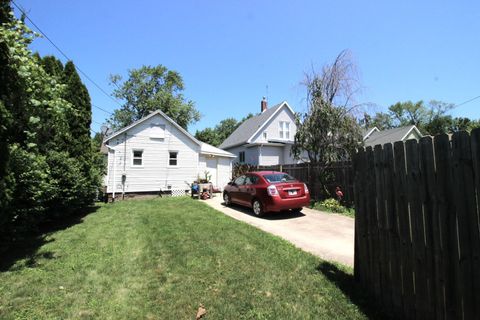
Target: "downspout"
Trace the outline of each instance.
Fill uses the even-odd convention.
[[[126,146],[127,134],[125,131],[124,136],[124,158],[123,165],[122,182],[122,200],[124,200],[125,194],[125,189],[126,171]]]
[[[110,150],[113,151],[113,178],[112,195],[112,202],[114,202],[115,198],[116,174],[116,156],[115,149],[111,147],[108,145],[105,146]]]

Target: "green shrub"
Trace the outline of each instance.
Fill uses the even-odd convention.
[[[339,203],[336,199],[331,198],[329,199],[324,200],[320,202],[319,201],[319,205],[324,207],[330,211],[336,213],[344,213],[346,210],[346,208]]]

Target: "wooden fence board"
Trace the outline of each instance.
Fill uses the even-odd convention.
[[[459,260],[459,280],[457,284],[457,294],[462,295],[462,317],[465,319],[473,319],[474,315],[473,297],[475,293],[473,292],[472,277],[473,268],[472,257],[472,237],[470,225],[473,221],[469,218],[472,217],[476,206],[475,197],[475,192],[473,186],[473,173],[470,144],[470,138],[466,132],[458,132],[453,135],[452,146],[454,164],[455,200],[456,206],[457,232],[459,252],[458,256]]]
[[[471,143],[472,159],[474,182],[476,204],[476,210],[474,210],[471,217],[472,247],[473,279],[473,283],[474,287],[473,290],[475,294],[474,297],[475,314],[480,314],[480,215],[479,209],[480,193],[480,128],[471,131]]]
[[[423,210],[424,244],[425,256],[425,264],[426,296],[426,312],[430,319],[443,319],[443,313],[442,308],[437,306],[441,291],[436,289],[436,282],[438,269],[435,257],[439,250],[436,250],[434,243],[438,243],[436,236],[438,236],[438,230],[435,226],[436,222],[435,213],[437,211],[435,185],[435,167],[433,151],[433,143],[431,137],[424,137],[419,141],[420,153],[420,169],[422,182],[421,199]]]
[[[396,204],[398,216],[399,233],[401,241],[401,254],[403,258],[401,264],[402,287],[403,303],[403,309],[405,317],[409,319],[413,319],[415,312],[415,303],[412,258],[412,248],[410,234],[410,224],[407,194],[408,187],[406,170],[405,149],[403,142],[397,142],[394,144],[395,172],[395,189],[398,194],[396,198]]]
[[[385,206],[386,220],[387,242],[389,269],[389,287],[392,297],[392,309],[398,310],[401,309],[402,303],[402,288],[400,264],[401,259],[399,255],[400,245],[400,239],[398,233],[398,227],[395,202],[395,191],[392,187],[395,178],[393,148],[392,144],[389,143],[384,145],[384,159],[385,163],[384,170]]]
[[[443,296],[444,314],[446,319],[457,319],[456,313],[458,302],[454,287],[456,280],[457,253],[455,206],[453,199],[453,179],[451,151],[449,137],[446,135],[435,136],[434,142],[436,173],[436,184],[438,204],[438,224],[440,236],[439,243],[441,252],[440,259],[440,265],[441,269],[439,276],[443,281],[438,285],[443,287]]]

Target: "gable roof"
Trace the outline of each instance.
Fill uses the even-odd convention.
[[[220,144],[219,148],[228,148],[244,144],[250,142],[251,138],[257,134],[266,124],[269,120],[275,116],[284,106],[293,114],[295,113],[291,108],[286,101],[284,101],[266,110],[260,114],[250,118],[245,121],[228,137]]]
[[[202,142],[198,140],[192,135],[182,127],[160,110],[156,110],[148,115],[119,130],[115,132],[111,135],[105,138],[103,144],[125,132],[151,118],[156,115],[160,115],[163,117],[180,131],[184,134],[196,144],[200,147],[200,153],[205,154],[236,158],[236,156],[224,150],[222,150],[206,143]]]
[[[379,132],[380,131],[377,127],[374,127],[370,128],[363,128],[362,127],[361,132],[363,139],[364,140],[366,140],[371,134],[375,132]]]
[[[421,138],[422,134],[414,124],[409,126],[405,126],[381,131],[377,131],[372,133],[364,139],[365,146],[374,146],[378,144],[382,145],[386,143],[393,143],[397,141],[402,141],[414,130]]]

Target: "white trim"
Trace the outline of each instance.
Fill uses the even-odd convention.
[[[411,126],[413,127],[409,129],[406,134],[402,137],[400,141],[402,141],[410,134],[412,130],[415,130],[417,134],[421,137],[422,137],[422,135],[418,128],[414,125]]]
[[[246,142],[247,143],[251,143],[252,139],[265,127],[268,122],[272,119],[285,107],[290,111],[293,116],[295,116],[295,114],[292,108],[288,105],[287,101],[283,101],[280,107],[265,121],[263,123],[250,137]],[[246,143],[242,143],[240,144],[244,144]]]
[[[168,160],[167,166],[170,168],[179,168],[179,160],[178,155],[179,157],[179,151],[177,150],[168,150],[169,155]],[[176,162],[176,165],[172,165],[171,166],[170,161],[172,158],[170,156],[171,153],[176,153],[176,159],[175,157]]]
[[[143,168],[144,166],[144,149],[134,148],[135,149],[131,149],[131,168]],[[134,152],[136,151],[140,151],[142,152],[141,157],[142,164],[140,165],[135,165],[134,162],[135,157],[134,156]],[[126,154],[125,155],[126,157]]]
[[[372,128],[367,132],[363,138],[363,140],[366,140],[374,131],[379,132],[381,131],[376,127],[374,127]]]
[[[219,157],[232,158],[236,158],[237,156],[232,154],[230,155],[223,154],[221,153],[217,153],[205,151],[201,151],[200,154],[203,155],[210,155]]]

